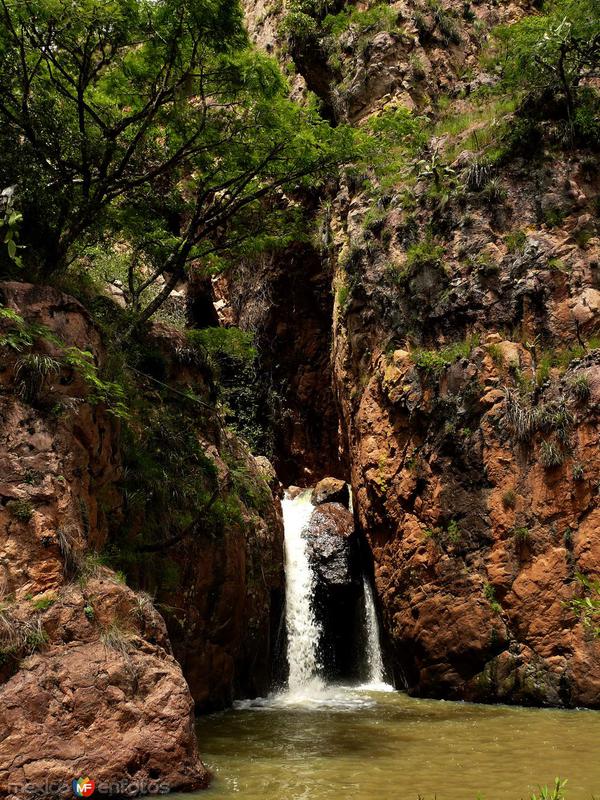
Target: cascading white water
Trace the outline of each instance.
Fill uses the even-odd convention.
[[[368,679],[368,683],[376,687],[383,687],[390,688],[385,682],[385,672],[382,655],[379,636],[379,629],[376,611],[372,589],[369,580],[363,574],[364,605],[366,629],[366,653],[369,672]]]
[[[308,524],[314,508],[311,502],[311,491],[309,490],[292,499],[286,495],[282,503],[285,537],[286,607],[286,622],[288,642],[287,651],[289,667],[288,696],[297,697],[317,691],[324,685],[319,676],[318,647],[321,631],[312,606],[315,578],[307,553],[307,543],[302,534]]]

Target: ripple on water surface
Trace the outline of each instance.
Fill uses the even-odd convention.
[[[529,796],[539,783],[551,783],[556,775],[568,778],[567,800],[590,800],[594,794],[600,798],[600,711],[566,711],[478,705],[414,699],[393,691],[368,691],[362,688],[329,687],[306,697],[280,695],[239,704],[232,710],[202,718],[197,725],[201,756],[216,774],[212,789],[197,796],[209,800],[228,797],[251,800],[416,800],[420,796],[427,800],[475,800],[479,794],[487,800],[520,800]]]

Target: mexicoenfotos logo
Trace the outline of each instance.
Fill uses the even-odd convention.
[[[88,777],[84,777],[72,780],[72,786],[73,792],[76,797],[90,797],[94,793],[95,787],[95,782]]]

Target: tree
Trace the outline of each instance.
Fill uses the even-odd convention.
[[[597,0],[551,0],[543,6],[543,13],[526,17],[515,24],[500,30],[498,35],[505,48],[504,67],[505,78],[508,83],[542,96],[564,97],[568,117],[572,118],[578,102],[578,95],[581,89],[590,79],[600,76],[600,7]]]
[[[129,287],[141,320],[147,319],[166,299],[191,261],[207,265],[210,259],[258,234],[266,216],[265,198],[279,190],[310,182],[344,157],[351,143],[346,131],[329,129],[309,103],[304,109],[287,99],[287,87],[274,62],[249,48],[237,0],[0,0],[0,115],[3,158],[0,167],[0,187],[16,185],[15,204],[24,216],[20,240],[25,268],[43,277],[65,270],[89,245],[101,242],[108,232],[123,242],[129,255]],[[140,299],[144,292],[153,295],[143,308]]]

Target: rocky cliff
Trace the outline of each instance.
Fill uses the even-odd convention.
[[[566,133],[559,110],[531,111],[502,92],[498,72],[480,57],[494,28],[535,11],[528,3],[364,4],[331,8],[329,16],[294,4],[257,16],[250,2],[251,28],[259,43],[280,55],[296,73],[295,91],[315,90],[332,118],[396,133],[382,138],[383,172],[367,162],[363,175],[347,175],[327,201],[321,275],[330,277],[334,299],[330,374],[340,421],[339,447],[350,472],[358,521],[373,555],[378,602],[396,681],[418,695],[524,703],[596,706],[600,704],[599,643],[579,601],[595,595],[600,566],[598,546],[598,386],[599,263],[597,142]]]
[[[269,467],[254,460],[235,436],[215,422],[214,412],[199,414],[198,400],[185,403],[185,388],[207,386],[202,365],[179,363],[177,388],[137,370],[129,409],[117,383],[107,380],[111,357],[97,323],[77,300],[55,289],[21,283],[1,284],[1,315],[0,596],[0,796],[24,797],[27,784],[56,797],[70,791],[70,779],[81,775],[139,792],[202,788],[209,776],[199,759],[193,724],[194,707],[223,706],[236,695],[262,692],[270,681],[271,629],[280,611],[282,576],[280,509],[269,488]],[[173,413],[177,424],[186,424],[193,441],[179,447],[187,474],[194,474],[193,453],[210,479],[211,495],[208,502],[198,489],[182,521],[174,515],[190,498],[164,509],[149,489],[152,474],[163,488],[172,480],[181,487],[181,475],[160,446],[173,431]],[[145,343],[139,366],[149,370],[161,347],[165,364],[175,363],[177,333],[159,326]],[[153,439],[158,419],[145,416],[145,446],[136,439],[137,413],[147,414],[151,404],[159,413],[164,436]],[[167,387],[173,408],[157,389]],[[132,484],[144,496],[135,498]]]

